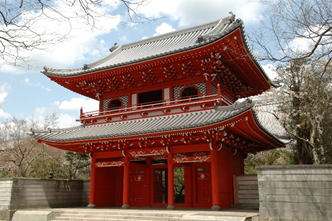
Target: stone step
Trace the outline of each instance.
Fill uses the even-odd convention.
[[[73,217],[70,219],[54,219],[51,221],[69,221],[67,220],[76,221],[128,221],[128,219],[123,219],[107,218],[102,219],[104,218],[99,219],[101,218],[77,218]],[[150,220],[139,220],[142,221],[152,221]],[[155,220],[160,220],[156,218]]]
[[[78,220],[82,220],[86,221],[91,220],[126,220],[126,221],[131,220],[138,220],[143,221],[141,220],[149,221],[153,220],[164,221],[178,221],[184,215],[181,213],[171,214],[164,212],[155,212],[151,213],[145,212],[125,212],[127,213],[121,212],[104,212],[100,211],[96,212],[93,211],[89,212],[85,212],[83,213],[79,211],[78,212],[74,211],[65,211],[67,212],[63,212],[59,215],[53,219],[54,221],[67,220],[77,221]]]
[[[33,221],[37,220],[58,221],[108,221],[112,220],[117,221],[127,221],[131,220],[136,221],[150,221],[154,220],[161,221],[214,221],[220,220],[225,221],[258,221],[258,212],[246,211],[208,211],[190,210],[186,211],[180,210],[175,210],[171,211],[154,209],[155,210],[143,209],[142,210],[136,209],[131,210],[111,209],[79,209],[60,209],[20,210],[14,214],[13,221]]]
[[[188,214],[190,215],[182,214],[177,214],[177,216],[166,216],[167,214],[160,214],[156,213],[152,214],[148,214],[148,216],[145,216],[146,214],[133,215],[131,214],[116,215],[108,214],[72,214],[62,214],[54,219],[52,221],[69,221],[67,220],[76,221],[105,221],[107,220],[122,221],[134,220],[145,221],[157,220],[160,221],[214,221],[220,220],[227,221],[241,221],[252,220],[250,219],[246,219],[246,217],[219,216],[209,215],[204,215]]]
[[[107,219],[109,218],[103,219],[78,219],[72,218],[74,219],[69,219],[73,221],[79,221],[77,220],[82,221],[128,221],[128,219]],[[66,219],[52,219],[55,221],[69,221]],[[139,220],[142,221],[151,221],[149,220]],[[158,220],[157,218],[156,220]]]
[[[141,220],[149,221],[153,220],[164,221],[176,221],[180,219],[180,217],[173,217],[167,216],[169,217],[163,216],[144,216],[124,215],[98,215],[94,216],[90,214],[83,214],[79,216],[68,215],[64,215],[62,214],[54,219],[53,218],[54,221],[65,220],[70,220],[74,221],[81,220],[87,221],[88,220],[135,220],[143,221]]]

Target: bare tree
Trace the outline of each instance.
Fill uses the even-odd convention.
[[[70,37],[71,32],[74,28],[72,22],[75,20],[84,25],[88,26],[93,30],[97,28],[98,22],[102,19],[112,19],[112,12],[111,8],[118,4],[126,8],[129,22],[136,23],[152,19],[140,15],[137,9],[145,5],[148,0],[113,0],[109,1],[97,0],[41,0],[37,1],[27,0],[15,0],[11,1],[0,1],[0,59],[8,63],[17,63],[17,61],[23,61],[27,62],[29,60],[24,55],[24,51],[39,50],[45,50],[51,44],[63,41]],[[41,22],[47,22],[49,26],[40,26]],[[64,28],[67,32],[63,33]],[[60,35],[60,29],[62,30]]]
[[[274,114],[285,127],[287,131],[292,137],[293,141],[290,145],[293,150],[294,162],[302,164],[319,163],[323,163],[330,162],[331,142],[331,138],[329,134],[331,131],[331,109],[332,93],[330,84],[332,75],[331,71],[332,49],[332,1],[328,0],[263,0],[267,9],[263,19],[259,30],[255,30],[249,37],[254,48],[258,50],[258,55],[260,60],[265,61],[277,62],[278,67],[277,70],[282,87],[268,92],[263,102],[271,102],[279,108]]]
[[[288,62],[296,60],[300,60],[309,58],[312,60],[320,60],[324,59],[326,62],[325,67],[331,64],[332,56],[332,1],[328,0],[284,0],[280,1],[272,0],[265,0],[267,10],[259,30],[256,30],[248,36],[256,47],[253,47],[258,50],[259,56],[261,60],[275,61],[280,62]]]
[[[269,103],[277,107],[273,112],[274,116],[283,124],[286,130],[292,137],[293,141],[290,145],[293,150],[294,163],[303,164],[311,164],[330,163],[332,149],[331,145],[332,141],[330,134],[332,130],[332,87],[331,83],[332,79],[332,67],[326,68],[326,60],[320,62],[316,61],[312,62],[307,59],[305,60],[297,60],[278,67],[277,70],[279,76],[279,80],[283,86],[281,88],[273,89],[262,96],[259,102],[264,105]]]
[[[31,126],[35,126],[36,129],[37,123],[33,119],[27,120],[21,120],[14,118],[12,120],[8,120],[4,122],[0,125],[0,162],[3,169],[12,172],[12,176],[17,176],[24,177],[28,176],[30,172],[30,168],[33,162],[45,154],[45,147],[43,144],[39,144],[36,139],[29,136],[28,133],[30,130]],[[45,118],[45,122],[43,126],[39,126],[39,128],[44,128],[44,125],[51,126],[56,126],[57,116],[53,114]]]

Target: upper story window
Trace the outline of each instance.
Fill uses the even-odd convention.
[[[121,107],[122,107],[122,102],[121,100],[117,98],[118,99],[112,99],[108,104],[108,111],[114,112],[118,112]]]
[[[187,86],[189,87],[185,87],[181,92],[181,100],[184,100],[181,102],[184,102],[192,100],[198,99],[198,93],[199,89],[194,86]]]
[[[151,107],[152,105],[157,106],[161,105],[163,98],[162,90],[154,90],[156,91],[152,91],[141,93],[138,94],[138,103],[145,105],[142,107]]]

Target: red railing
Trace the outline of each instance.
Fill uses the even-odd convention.
[[[159,102],[152,102],[122,107],[116,107],[112,109],[100,111],[83,112],[82,108],[80,114],[80,119],[77,121],[83,121],[88,119],[91,120],[96,120],[99,118],[111,117],[122,116],[126,116],[134,114],[140,114],[143,116],[150,112],[155,111],[161,110],[164,114],[168,113],[172,109],[180,108],[184,112],[192,106],[196,106],[200,105],[203,108],[211,108],[217,105],[230,105],[234,102],[217,92],[209,95],[207,94],[203,94],[181,98],[181,99],[168,100],[164,100]]]

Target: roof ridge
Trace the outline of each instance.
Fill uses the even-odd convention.
[[[115,50],[109,54],[102,58],[94,62],[89,63],[82,66],[84,67],[72,68],[65,68],[61,69],[57,68],[52,68],[44,67],[44,71],[40,71],[44,74],[49,74],[53,75],[58,72],[59,74],[63,71],[70,72],[83,72],[89,69],[93,69],[99,65],[109,60],[117,55],[123,51],[137,46],[143,45],[161,40],[170,38],[175,37],[180,35],[205,29],[212,28],[208,33],[204,34],[204,36],[207,35],[212,34],[212,36],[218,35],[218,33],[214,34],[210,32],[218,32],[218,27],[221,28],[223,24],[227,23],[232,24],[234,21],[235,15],[231,11],[229,16],[216,20],[190,27],[173,31],[155,36],[150,37],[136,41],[121,45],[117,46]],[[225,28],[228,30],[228,27]]]
[[[96,61],[89,64],[88,65],[89,69],[99,65],[115,56],[121,52],[122,51],[127,49],[132,48],[149,43],[158,41],[167,38],[172,38],[172,37],[181,35],[185,33],[191,32],[208,28],[215,26],[216,28],[215,24],[219,24],[225,18],[221,18],[223,19],[220,19],[190,27],[178,30],[154,36],[132,42],[126,44],[120,45],[110,54],[101,59]],[[82,70],[82,67],[78,69]],[[214,27],[211,31],[215,29]]]
[[[166,35],[167,36],[171,37],[180,35],[186,33],[194,31],[199,30],[206,28],[208,28],[215,25],[215,23],[218,24],[224,18],[216,20],[213,21],[198,25],[189,27],[187,28],[181,29],[166,33],[150,37],[148,37],[148,38],[136,41],[126,44],[122,45],[126,48],[125,49],[133,47],[137,45],[142,45],[137,43],[139,43],[152,42],[161,39],[165,39]]]

